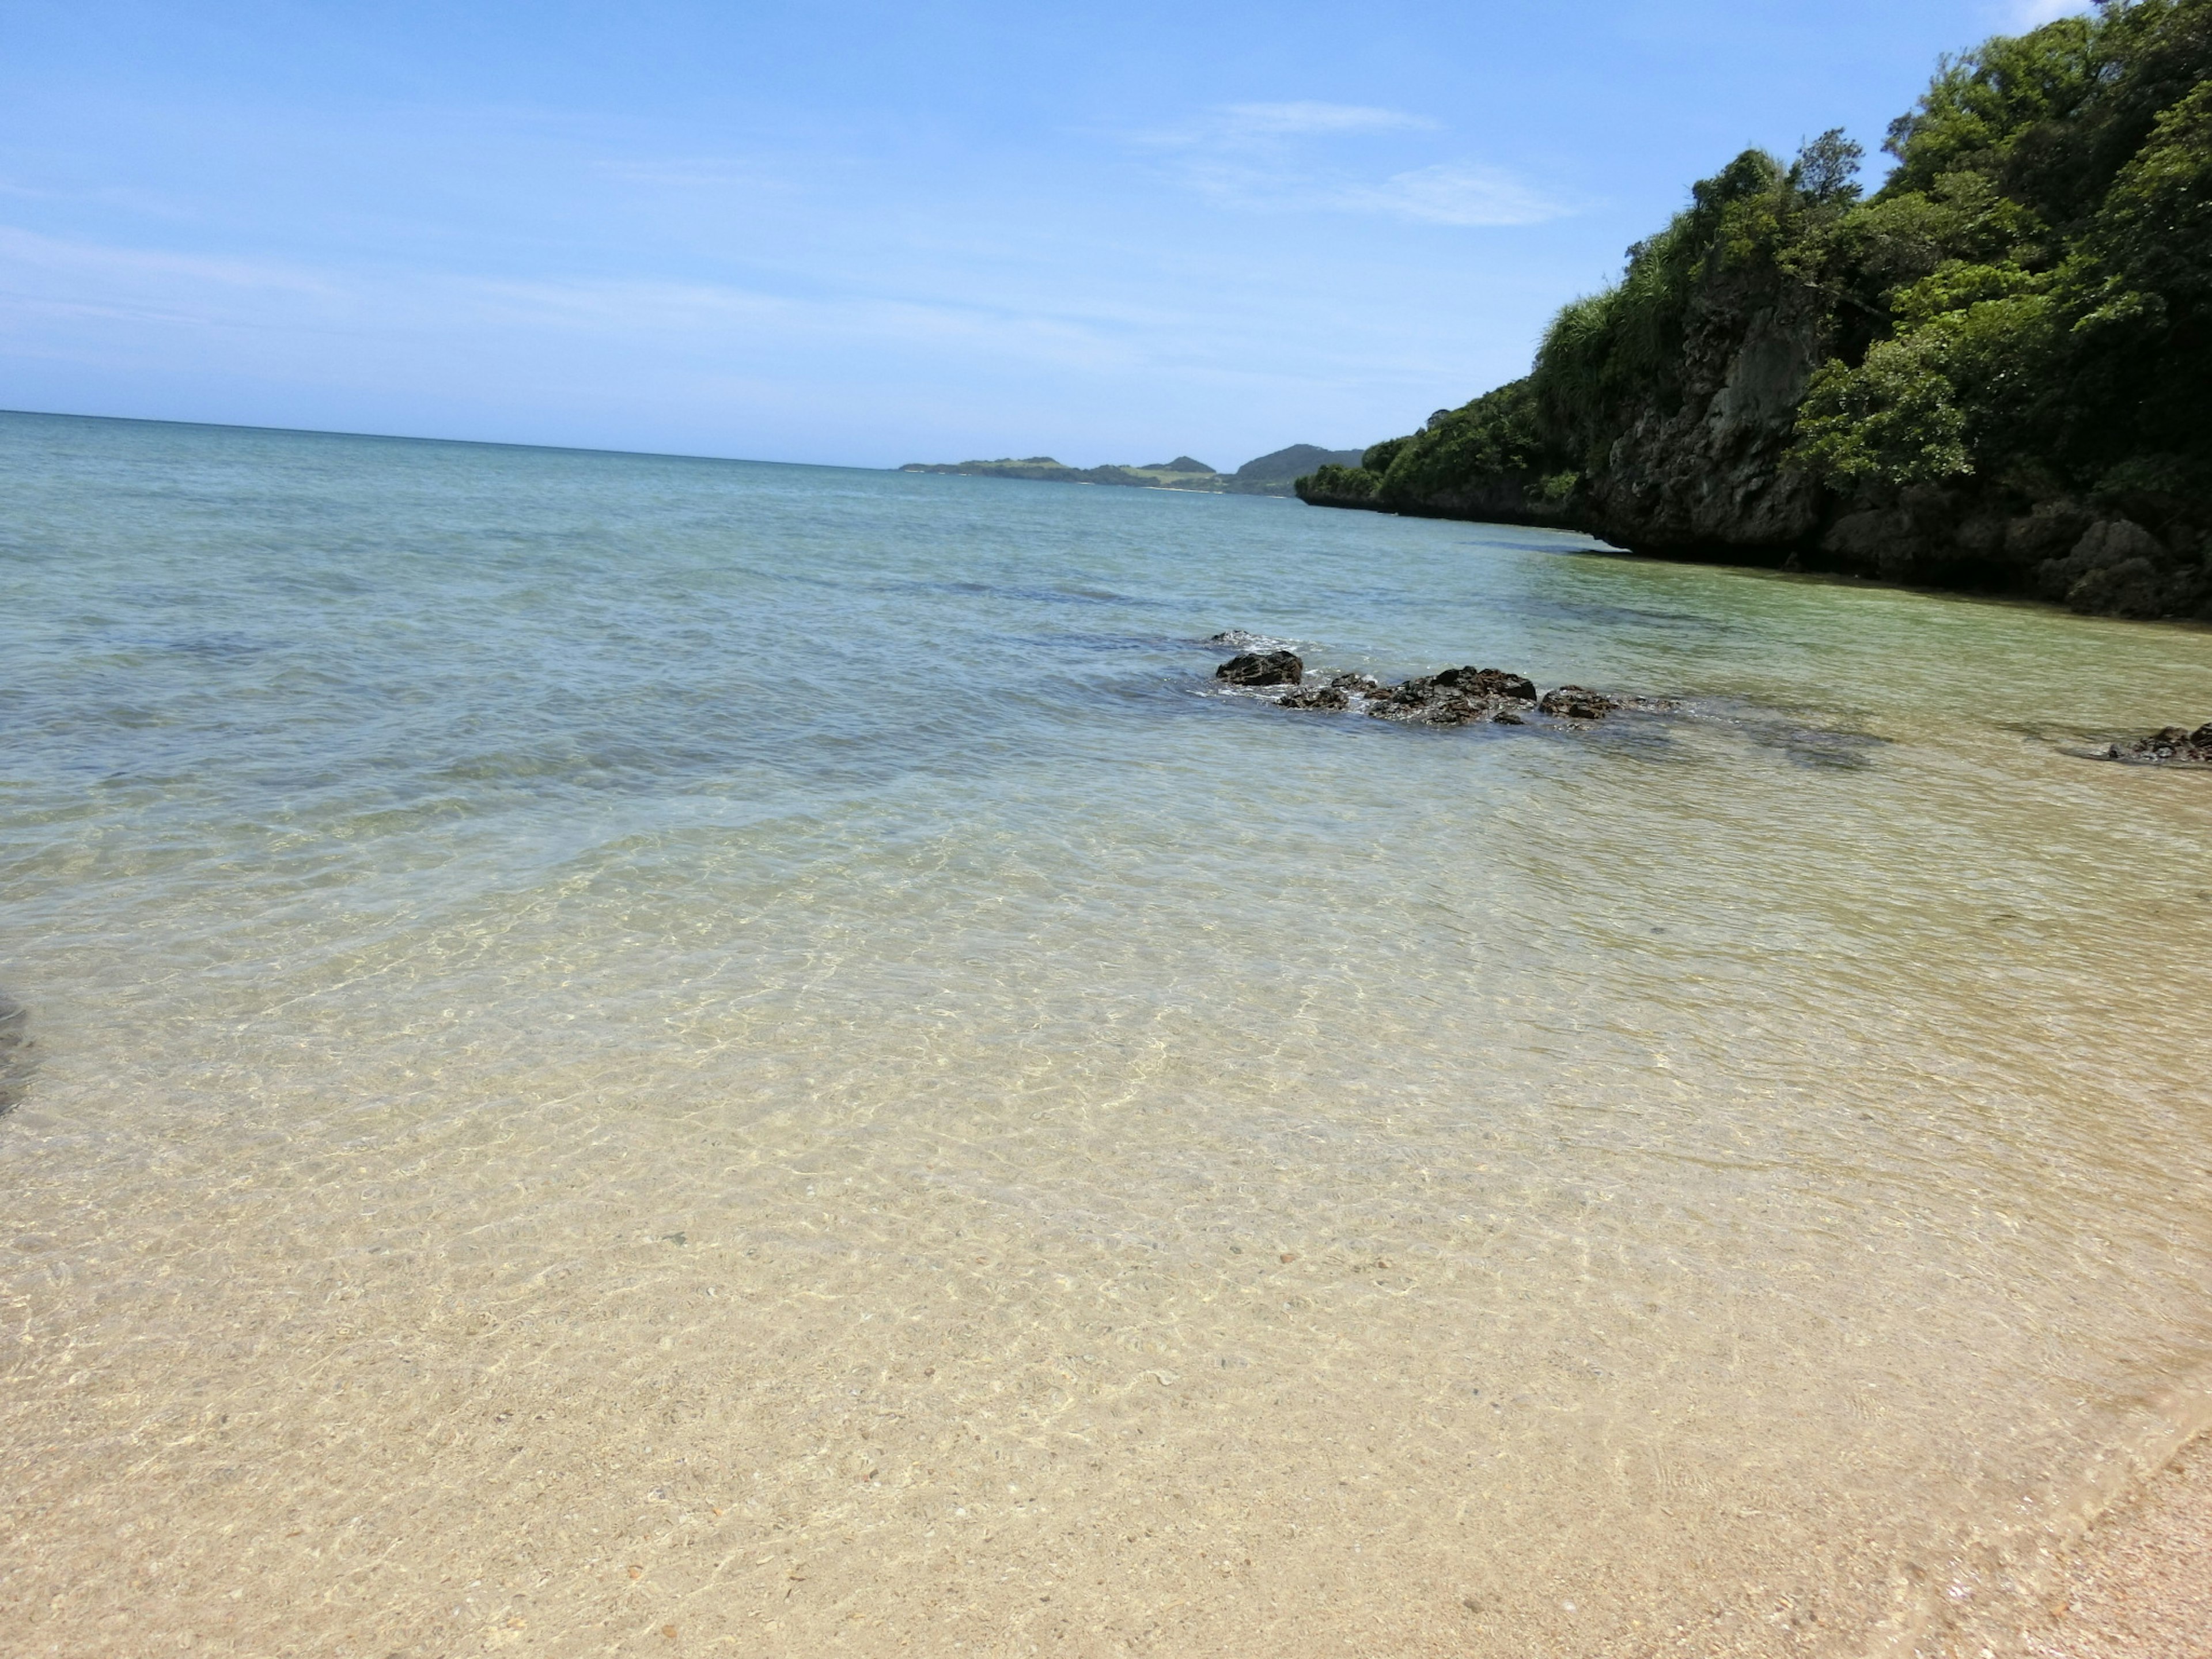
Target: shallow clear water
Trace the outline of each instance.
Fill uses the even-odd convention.
[[[1936,1644],[2028,1590],[2049,1540],[2199,1419],[2212,1366],[2211,780],[2083,759],[2099,738],[2212,717],[2212,632],[1601,555],[1571,537],[1310,510],[1272,500],[25,416],[0,416],[0,988],[27,1008],[36,1061],[0,1140],[0,1650],[21,1654],[606,1652],[1851,1654]],[[1232,627],[1292,641],[1317,665],[1401,674],[1468,660],[1679,701],[1596,726],[1412,730],[1213,693],[1207,635]]]

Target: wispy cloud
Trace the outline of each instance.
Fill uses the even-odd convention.
[[[1382,107],[1310,100],[1276,102],[1249,102],[1217,106],[1175,125],[1119,135],[1124,139],[1145,147],[1176,150],[1226,152],[1280,152],[1302,141],[1368,135],[1437,131],[1438,124],[1418,114]]]
[[[1411,168],[1358,167],[1342,157],[1346,140],[1364,139],[1370,156],[1377,140],[1394,140],[1401,157],[1407,139],[1443,131],[1441,124],[1419,114],[1376,106],[1305,100],[1225,105],[1182,127],[1127,136],[1139,145],[1180,152],[1175,169],[1187,188],[1239,210],[1276,212],[1323,210],[1375,214],[1413,222],[1459,227],[1524,226],[1564,216],[1575,210],[1498,167],[1467,160],[1442,161]]]
[[[951,299],[922,292],[872,291],[856,283],[818,283],[812,292],[774,292],[731,283],[600,277],[498,279],[424,268],[315,270],[285,263],[210,258],[158,250],[55,238],[0,224],[0,344],[20,341],[32,319],[83,319],[165,331],[169,338],[270,337],[289,343],[258,358],[284,378],[363,372],[358,357],[331,341],[375,339],[377,358],[418,365],[427,355],[511,356],[538,364],[582,350],[658,353],[682,360],[746,359],[803,350],[806,342],[870,343],[884,351],[956,348],[968,362],[982,356],[1064,371],[1095,370],[1144,356],[1145,334],[1163,325],[1157,314],[1121,319],[1076,299]]]
[[[1477,165],[1443,163],[1393,175],[1376,185],[1349,185],[1323,196],[1329,205],[1349,210],[1378,212],[1418,222],[1454,226],[1492,227],[1529,225],[1565,216],[1573,210],[1563,204],[1547,198],[1502,170]]]
[[[1229,105],[1218,112],[1218,129],[1224,135],[1255,138],[1404,131],[1434,131],[1438,124],[1425,118],[1387,108],[1315,101],[1271,102]]]
[[[1319,210],[1377,215],[1417,223],[1468,228],[1526,226],[1567,216],[1577,210],[1571,204],[1547,196],[1506,170],[1473,162],[1444,162],[1370,179],[1343,168],[1263,168],[1238,161],[1209,158],[1194,161],[1182,170],[1186,185],[1224,206],[1243,211],[1280,213]]]
[[[313,270],[289,264],[233,258],[210,258],[163,251],[97,244],[48,236],[12,226],[0,226],[0,270],[46,273],[76,281],[95,279],[160,285],[197,284],[232,290],[264,290],[331,298],[343,291],[341,286]]]

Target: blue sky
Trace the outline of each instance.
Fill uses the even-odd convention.
[[[1550,313],[1617,273],[1623,248],[1680,206],[1688,182],[1753,143],[1782,151],[1838,125],[1874,149],[1944,52],[2077,8],[2055,0],[1493,3],[1134,5],[1056,9],[970,4],[568,3],[9,0],[0,10],[0,407],[867,465],[1044,453],[1079,465],[1192,454],[1225,467],[1290,441],[1363,445],[1521,373]]]

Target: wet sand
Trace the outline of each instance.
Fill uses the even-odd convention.
[[[2200,1436],[2179,1457],[2099,1521],[2084,1540],[2064,1557],[2039,1617],[2019,1633],[2014,1652],[2022,1659],[2203,1659],[2212,1653],[2212,1437]]]

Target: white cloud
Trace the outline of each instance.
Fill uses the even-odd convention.
[[[1472,228],[1532,225],[1569,216],[1577,210],[1568,204],[1549,198],[1504,170],[1477,163],[1448,162],[1398,173],[1375,181],[1340,170],[1303,170],[1288,178],[1280,171],[1224,161],[1201,161],[1185,169],[1186,183],[1217,203],[1243,211],[1280,213],[1317,210],[1373,214],[1419,223]]]
[[[1184,152],[1177,169],[1185,185],[1224,205],[1244,210],[1277,213],[1315,210],[1370,213],[1420,223],[1462,227],[1495,227],[1533,224],[1564,216],[1574,210],[1547,198],[1504,169],[1470,161],[1443,161],[1376,176],[1318,160],[1319,147],[1341,138],[1386,135],[1403,137],[1442,131],[1439,123],[1413,113],[1375,106],[1313,101],[1241,103],[1219,107],[1188,128],[1132,136],[1135,143]]]
[[[1566,216],[1571,209],[1543,198],[1502,170],[1476,165],[1444,163],[1395,174],[1376,185],[1349,185],[1324,198],[1337,208],[1381,212],[1419,222],[1455,226],[1486,227],[1528,225]]]

